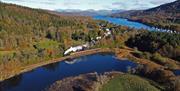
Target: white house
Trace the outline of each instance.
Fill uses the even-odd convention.
[[[83,50],[85,48],[89,48],[90,46],[90,45],[87,41],[87,43],[81,46],[71,47],[64,52],[64,55],[66,55],[72,52],[75,52]]]
[[[174,33],[177,33],[177,31],[174,31]]]
[[[86,44],[82,45],[84,48],[88,48],[90,46],[88,42]]]
[[[106,38],[108,36],[112,34],[111,33],[110,29],[106,28],[106,32],[104,34]]]
[[[71,47],[63,53],[65,54],[63,55],[66,55],[70,53],[71,52],[75,52],[83,50],[83,46],[77,46],[75,47]]]
[[[103,39],[101,38],[103,37],[99,36],[95,38],[97,39],[95,40],[98,40]]]
[[[107,28],[106,27],[106,31],[109,32],[111,30]]]
[[[111,31],[107,31],[109,32],[104,33],[105,37],[109,36],[110,34],[111,36]]]

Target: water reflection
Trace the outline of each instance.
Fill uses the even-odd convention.
[[[74,64],[79,62],[86,61],[82,58],[76,58],[78,59],[66,60],[65,59],[65,63],[68,64]]]
[[[68,60],[71,61],[76,61],[72,64],[68,64],[64,61],[52,64],[47,65],[42,67],[40,67],[30,72],[22,73],[24,74],[16,77],[14,77],[1,83],[1,91],[40,91],[44,89],[46,87],[58,80],[60,80],[67,77],[81,75],[79,74],[84,74],[89,73],[96,72],[100,74],[106,72],[112,71],[116,71],[127,72],[127,70],[130,66],[132,68],[136,67],[137,64],[132,62],[128,60],[120,61],[120,60],[115,58],[115,57],[116,56],[111,53],[102,53],[98,54],[95,54],[81,57],[73,59]]]
[[[81,62],[86,61],[88,61],[88,55],[86,56],[84,56],[71,59],[67,59],[66,58],[65,63],[70,65]],[[99,55],[104,56],[111,55],[115,55],[115,54],[111,52],[108,52],[104,53],[98,53]],[[113,56],[111,57],[115,58],[117,57]],[[89,56],[91,56],[90,54]]]
[[[174,73],[177,77],[178,76],[180,75],[180,70],[175,70]]]
[[[0,91],[5,91],[8,86],[8,89],[12,89],[12,88],[17,86],[21,83],[23,75],[22,74],[17,76],[16,76],[7,80],[5,80],[5,81],[0,83]]]
[[[43,68],[49,71],[54,71],[58,68],[59,64],[60,63],[53,63],[51,64],[50,64],[43,66]]]

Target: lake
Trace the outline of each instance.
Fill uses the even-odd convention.
[[[67,60],[65,60],[61,62],[51,64],[32,70],[34,71],[27,72],[12,78],[4,81],[5,82],[0,83],[0,91],[41,91],[53,83],[58,80],[60,80],[66,77],[75,76],[82,74],[94,72],[96,72],[100,74],[105,72],[112,71],[116,71],[127,72],[127,70],[130,66],[132,68],[136,67],[137,64],[131,61],[125,60],[121,60],[117,59],[115,55],[111,53],[98,53],[100,54],[96,54],[85,56],[83,56],[78,58]]]
[[[118,18],[103,16],[94,16],[93,19],[98,20],[104,20],[109,22],[115,24],[123,26],[126,26],[131,28],[140,29],[145,29],[151,31],[156,31],[167,32],[171,32],[171,30],[165,29],[161,29],[149,26],[142,23],[137,22],[133,21],[128,21],[130,20],[122,18]]]
[[[175,70],[174,73],[176,76],[180,76],[180,70]]]

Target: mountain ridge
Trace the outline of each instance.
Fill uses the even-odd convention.
[[[69,15],[84,16],[95,16],[100,15],[105,16],[117,13],[123,12],[125,10],[97,10],[91,9],[87,10],[73,9],[56,9],[58,10],[53,10],[55,11],[62,14]]]
[[[161,5],[160,6],[145,10],[134,10],[122,12],[114,14],[113,14],[110,16],[117,17],[126,18],[130,20],[136,21],[147,24],[147,25],[154,26],[160,28],[164,28],[172,30],[179,31],[180,33],[180,0],[177,0],[177,1]]]

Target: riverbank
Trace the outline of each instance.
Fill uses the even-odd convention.
[[[175,33],[179,34],[180,33],[179,30],[172,30],[168,29],[161,25],[162,26],[153,25],[152,23],[144,22],[140,20],[136,20],[129,18],[124,18],[127,19],[129,21],[141,23],[146,25],[152,28],[153,32],[155,30],[161,32]]]
[[[39,67],[54,63],[66,60],[67,59],[72,59],[77,57],[89,55],[99,53],[109,52],[116,53],[114,54],[118,57],[117,58],[122,60],[123,59],[130,59],[130,60],[135,62],[139,64],[146,65],[147,65],[152,69],[154,70],[159,69],[164,69],[166,68],[162,65],[156,63],[149,60],[137,58],[130,53],[134,51],[134,49],[126,47],[126,48],[121,49],[117,48],[110,49],[108,48],[100,48],[87,50],[74,53],[71,54],[71,55],[59,58],[53,59],[46,61],[31,65],[20,68],[20,70],[9,75],[3,74],[2,74],[0,78],[0,82],[4,81],[5,80],[20,74],[30,71]]]
[[[62,80],[57,81],[49,86],[49,87],[46,88],[45,91],[99,91],[99,90],[102,86],[102,85],[106,83],[111,79],[117,76],[120,76],[124,74],[125,73],[119,72],[106,72],[103,74],[94,73],[82,74],[81,75],[74,77],[69,77]]]
[[[146,22],[141,21],[143,20],[134,19],[126,17],[120,17],[110,16],[113,18],[118,18],[116,19],[120,18],[118,19],[124,19],[130,22],[134,22],[142,24],[146,26],[147,27],[142,27],[138,29],[144,29],[152,31],[153,29],[153,31],[156,30],[154,31],[164,32],[173,33],[180,34],[180,31],[178,30],[170,30],[174,28],[169,28],[168,26],[168,28],[161,25],[162,26],[153,25],[152,23]]]
[[[110,52],[114,52],[108,48],[105,49],[99,48],[95,49],[92,49],[78,52],[71,54],[71,55],[59,58],[53,59],[46,61],[31,65],[30,65],[20,68],[21,69],[9,75],[5,74],[2,74],[1,72],[0,78],[0,82],[1,82],[12,77],[19,75],[26,72],[30,71],[39,67],[54,63],[66,60],[67,59],[71,59],[82,56],[89,55],[97,53]]]
[[[104,74],[90,73],[86,74],[82,74],[78,76],[74,77],[69,77],[55,82],[45,89],[45,91],[126,91],[146,91],[144,90],[151,91],[160,91],[161,89],[159,84],[154,84],[156,83],[150,80],[145,79],[138,76],[133,75],[120,72],[113,71],[111,72],[105,72]]]
[[[142,77],[145,78],[152,80],[160,84],[165,87],[165,88],[167,91],[171,91],[173,88],[173,91],[179,91],[179,87],[180,81],[178,78],[180,77],[177,75],[174,74],[176,73],[172,72],[176,69],[180,70],[180,66],[179,62],[178,62],[174,60],[171,60],[173,59],[166,61],[170,64],[175,64],[178,66],[174,69],[171,69],[169,68],[165,65],[159,64],[153,61],[147,59],[139,58],[133,55],[132,52],[136,51],[133,49],[128,50],[124,49],[116,49],[115,53],[118,59],[126,58],[137,63],[137,64],[141,64],[136,67],[136,68],[131,70],[131,73]],[[122,54],[123,52],[123,56]]]
[[[137,75],[140,77],[142,77],[153,81],[158,83],[154,86],[157,87],[157,84],[159,84],[160,87],[157,88],[162,89],[168,89],[173,88],[171,89],[176,89],[172,83],[176,83],[177,78],[173,73],[173,72],[167,69],[162,65],[156,63],[150,60],[138,58],[131,54],[131,52],[134,52],[135,50],[131,48],[125,47],[127,48],[122,49],[116,48],[111,49],[115,54],[117,58],[123,60],[121,59],[128,58],[133,60],[130,60],[144,66],[139,66],[143,68],[140,68],[138,67],[134,69],[132,69],[132,74]],[[67,91],[67,89],[70,89],[70,91],[74,91],[73,88],[73,87],[77,87],[77,89],[82,89],[86,91],[99,91],[98,87],[99,88],[101,88],[104,84],[105,83],[109,81],[109,79],[103,78],[103,81],[100,81],[100,83],[96,80],[92,80],[92,78],[91,76],[87,76],[89,77],[87,78],[81,75],[80,76],[72,77],[70,77],[57,81],[48,88],[47,91],[57,91],[60,89],[63,91]],[[112,86],[109,85],[113,84],[114,88],[118,87],[116,86],[115,85],[120,82],[118,81],[114,81],[113,83],[109,83],[107,87],[107,83],[104,87],[105,89]],[[133,85],[130,87],[139,87]],[[92,77],[96,77],[96,74],[95,76]],[[87,75],[85,74],[84,74],[82,75]],[[105,77],[103,76],[102,76],[100,77]],[[124,77],[126,77],[125,75]],[[133,77],[132,79],[134,79]],[[139,82],[141,82],[140,80]],[[129,58],[130,57],[132,58]],[[161,85],[163,86],[160,86]]]

